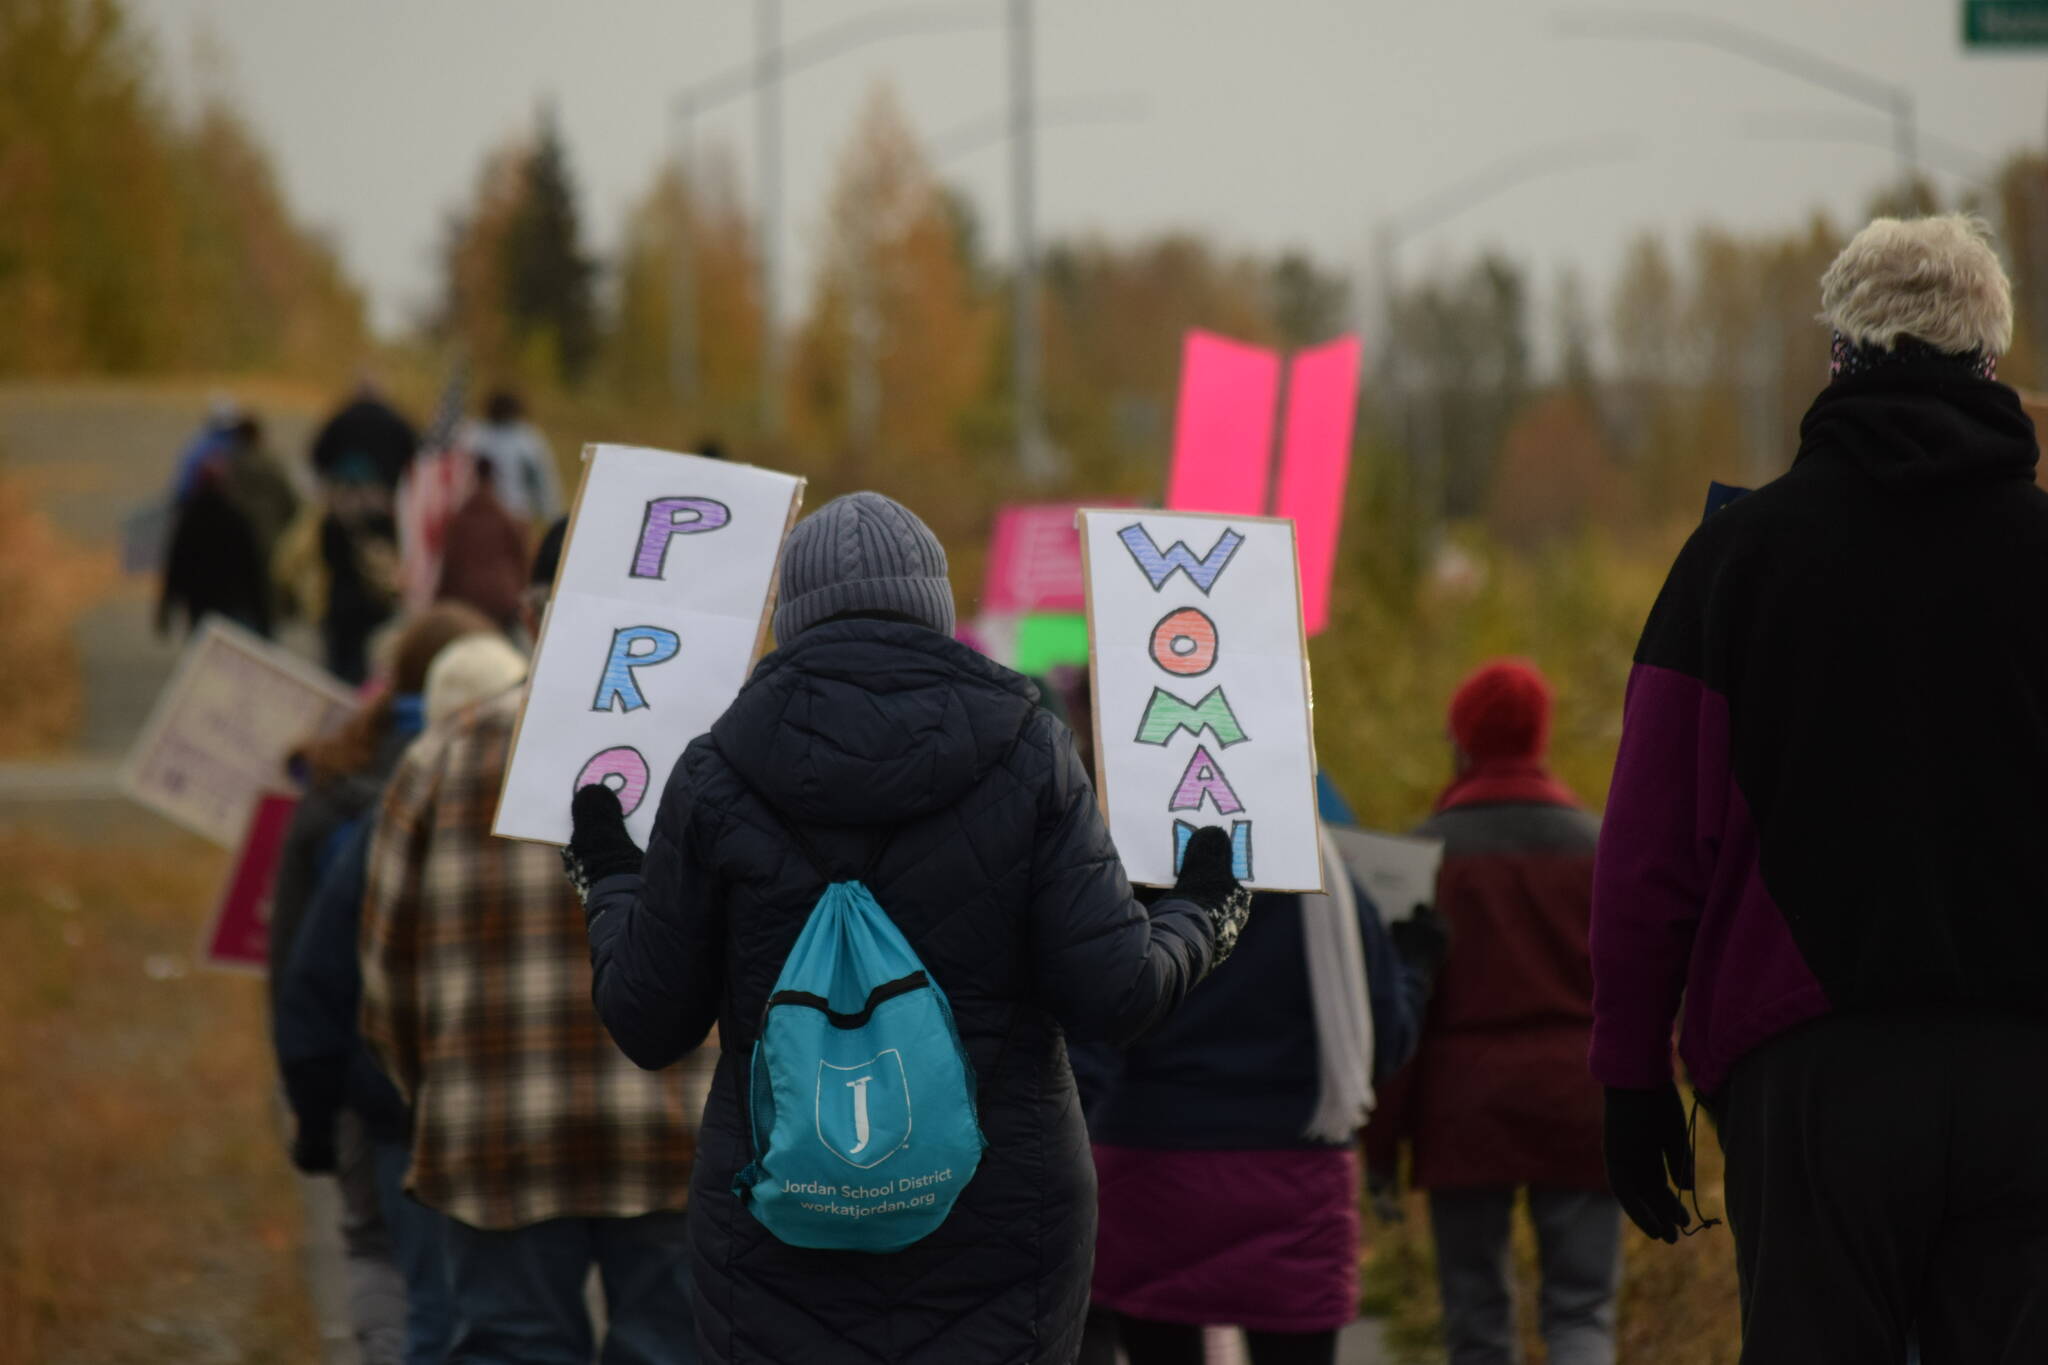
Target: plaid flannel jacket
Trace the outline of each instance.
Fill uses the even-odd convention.
[[[717,1051],[707,1046],[661,1074],[641,1071],[612,1044],[591,1004],[591,974],[582,914],[553,847],[495,838],[489,833],[521,699],[517,689],[430,730],[403,758],[388,789],[372,841],[362,927],[363,1032],[415,1110],[409,1189],[426,1204],[479,1228],[509,1229],[563,1216],[630,1216],[685,1207],[698,1118]]]

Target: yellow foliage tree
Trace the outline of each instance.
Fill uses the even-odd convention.
[[[224,101],[212,101],[190,127],[175,119],[151,79],[151,53],[130,28],[118,0],[0,0],[0,317],[0,372],[42,373],[260,368],[311,373],[348,363],[363,337],[362,305],[328,246],[291,219],[262,152]]]
[[[1048,254],[1046,277],[1046,393],[1055,438],[1075,457],[1076,474],[1086,484],[1153,499],[1162,493],[1184,334],[1189,328],[1206,328],[1243,341],[1274,346],[1281,340],[1270,271],[1254,258],[1226,256],[1192,235],[1172,234],[1125,247],[1097,237],[1055,246]]]
[[[631,214],[618,268],[617,310],[604,367],[615,394],[635,409],[662,407],[678,410],[683,419],[707,434],[744,429],[757,406],[761,318],[753,224],[742,203],[729,158],[722,154],[699,160],[688,169],[665,165]]]
[[[443,293],[438,330],[465,350],[481,373],[516,379],[527,385],[548,378],[547,358],[523,354],[519,337],[503,306],[503,247],[518,209],[522,190],[522,166],[531,149],[523,139],[504,144],[486,156],[479,169],[469,205],[447,221],[443,244]]]
[[[958,480],[972,473],[960,423],[988,386],[994,306],[976,289],[960,228],[892,96],[884,88],[873,95],[855,130],[831,196],[824,227],[822,259],[793,364],[792,427],[808,448],[837,451],[837,474],[850,484],[927,483],[934,476]]]

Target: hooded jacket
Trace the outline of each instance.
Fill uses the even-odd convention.
[[[267,638],[273,628],[268,568],[254,528],[225,490],[220,473],[211,469],[203,471],[196,488],[177,510],[167,546],[157,614],[158,631],[166,633],[181,609],[189,628],[195,631],[206,614],[217,613]]]
[[[1600,1092],[1585,1072],[1593,990],[1586,938],[1598,824],[1536,760],[1498,759],[1481,763],[1446,790],[1433,817],[1414,832],[1445,844],[1435,906],[1451,926],[1450,951],[1440,971],[1414,1062],[1385,1089],[1366,1136],[1369,1159],[1377,1170],[1395,1170],[1399,1143],[1412,1144],[1411,1184],[1420,1189],[1447,1190],[1526,1185],[1551,1189],[1603,1191]]]
[[[372,820],[363,814],[341,826],[334,837],[339,845],[305,915],[282,974],[274,983],[274,1037],[287,1099],[303,1132],[332,1133],[341,1108],[352,1110],[378,1142],[404,1142],[409,1134],[409,1118],[403,1098],[381,1069],[358,1028],[362,984],[358,946]]]
[[[1646,624],[1628,689],[1624,729],[1598,855],[1591,934],[1595,990],[1592,1072],[1606,1086],[1651,1087],[1670,1077],[1669,1035],[1683,999],[1682,1054],[1695,1085],[1712,1095],[1747,1051],[1822,1012],[1950,1005],[2043,1010],[2048,957],[2048,629],[2048,495],[2034,486],[2035,434],[2012,389],[1933,363],[1889,368],[1830,384],[1804,418],[1798,457],[1788,474],[1709,517],[1683,549]]]
[[[509,512],[490,484],[480,482],[449,519],[443,533],[442,558],[435,600],[456,600],[472,606],[501,627],[509,629],[518,622],[532,557],[527,528]]]
[[[372,809],[404,752],[424,727],[423,700],[416,694],[403,694],[393,697],[390,727],[379,740],[369,765],[360,772],[337,775],[311,783],[295,809],[284,838],[271,901],[267,940],[267,976],[273,985],[282,980],[300,928],[324,877],[333,865],[351,823]]]
[[[1095,1183],[1064,1037],[1128,1040],[1164,1016],[1208,967],[1213,937],[1204,911],[1172,897],[1147,910],[1134,900],[1066,728],[1038,708],[1029,682],[935,631],[890,621],[850,620],[816,626],[762,661],[728,712],[684,753],[663,794],[642,873],[606,878],[590,890],[594,1001],[619,1047],[644,1067],[668,1065],[718,1027],[723,1049],[700,1135],[690,1217],[700,1345],[709,1361],[966,1365],[1073,1360],[1086,1302],[1095,1222]],[[776,1241],[734,1197],[734,1176],[751,1160],[744,1080],[769,992],[827,880],[795,846],[782,821],[799,829],[839,876],[857,875],[881,845],[869,886],[947,996],[977,1080],[978,1118],[990,1146],[945,1223],[923,1242],[889,1256],[799,1250]]]

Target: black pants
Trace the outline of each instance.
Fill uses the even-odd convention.
[[[368,650],[369,638],[386,617],[367,613],[349,613],[340,615],[331,615],[322,623],[327,667],[336,678],[352,686],[360,686],[368,676],[370,665]]]
[[[2048,1084],[2048,1021],[1954,1011],[1841,1015],[1799,1027],[1741,1060],[1714,1107],[1726,1156],[1726,1199],[1736,1245],[1743,1311],[1742,1365],[1878,1365],[1906,1360],[1908,1338],[1917,1335],[1925,1365],[2011,1365],[2048,1361]]]

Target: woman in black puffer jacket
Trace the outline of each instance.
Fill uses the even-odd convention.
[[[1064,1039],[1130,1039],[1164,1017],[1234,942],[1250,899],[1231,877],[1223,834],[1192,840],[1180,887],[1148,909],[1133,898],[1067,729],[1035,705],[1032,685],[951,639],[952,603],[942,547],[913,513],[877,493],[859,493],[828,504],[797,527],[784,551],[776,652],[764,659],[727,713],[688,749],[666,787],[643,869],[608,790],[579,792],[570,868],[587,893],[597,1006],[619,1047],[644,1067],[670,1065],[718,1024],[723,1049],[698,1148],[691,1215],[699,1342],[707,1361],[730,1365],[816,1361],[902,1365],[1065,1365],[1075,1357],[1087,1297],[1095,1218],[1095,1181]],[[751,1159],[745,1073],[769,993],[824,886],[784,827],[796,828],[824,859],[857,869],[887,840],[868,884],[948,998],[978,1083],[978,1117],[989,1147],[941,1228],[906,1250],[883,1255],[805,1250],[779,1243],[734,1196],[734,1178]]]

